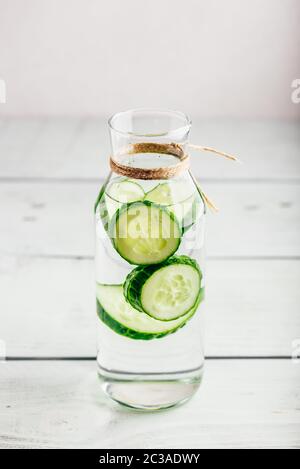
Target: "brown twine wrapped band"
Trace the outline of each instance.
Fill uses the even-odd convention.
[[[173,143],[168,144],[150,143],[135,143],[128,148],[123,153],[118,155],[120,158],[123,155],[128,155],[146,153],[168,154],[176,157],[179,161],[175,164],[169,166],[156,168],[143,168],[132,166],[128,164],[123,164],[112,157],[110,157],[110,166],[112,171],[118,174],[132,178],[145,180],[150,179],[171,179],[189,168],[190,162],[189,156],[185,153],[180,145]]]

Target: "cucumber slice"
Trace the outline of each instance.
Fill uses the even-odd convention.
[[[102,187],[95,204],[95,212],[100,218],[104,227],[105,231],[108,231],[109,222],[118,209],[122,207],[123,203],[141,200],[143,200],[145,193],[142,187],[137,183],[128,179],[114,182],[109,186],[106,184]]]
[[[97,308],[97,312],[99,317],[107,326],[120,335],[133,339],[140,340],[147,340],[164,337],[176,331],[185,325],[188,320],[192,317],[196,310],[196,308],[177,320],[165,322],[154,319],[148,315],[140,312],[133,308],[125,299],[122,285],[108,285],[96,284]]]
[[[186,184],[180,181],[170,183],[168,182],[159,184],[145,195],[145,200],[147,200],[167,207],[169,211],[173,213],[176,217],[179,223],[184,227],[186,223],[186,219],[191,219],[191,214],[193,211],[193,205],[195,201],[196,197],[196,191],[192,194],[187,194],[187,189]]]
[[[145,194],[143,189],[137,182],[126,179],[121,181],[112,183],[107,190],[107,194],[112,198],[119,202],[123,203],[127,203],[144,199]]]
[[[180,202],[184,201],[187,197],[187,189],[186,185],[182,182],[176,181],[178,182],[167,182],[161,183],[156,186],[145,195],[145,199],[162,205],[171,205]]]
[[[119,254],[131,264],[142,265],[156,264],[160,263],[175,253],[179,246],[181,238],[181,230],[175,217],[167,210],[158,205],[152,203],[148,201],[142,202],[135,202],[125,205],[117,211],[111,222],[109,232],[115,248]]]
[[[128,275],[124,284],[124,295],[131,306],[138,310],[146,313],[153,318],[163,321],[171,321],[185,315],[197,305],[199,299],[202,276],[200,269],[196,261],[184,255],[182,256],[173,256],[166,261],[159,265],[139,267],[135,269]]]
[[[128,203],[143,200],[145,193],[142,187],[137,183],[126,178],[125,180],[114,182],[107,188],[105,197],[105,201],[108,214],[111,219],[117,210],[121,207],[123,203]]]

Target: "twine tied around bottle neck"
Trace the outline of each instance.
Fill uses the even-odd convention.
[[[166,144],[149,142],[150,143],[136,143],[132,144],[122,152],[115,156],[118,158],[110,156],[110,166],[112,171],[118,174],[132,178],[145,180],[152,179],[162,179],[160,180],[170,179],[178,175],[189,168],[190,164],[190,160],[189,155],[184,152],[182,147],[179,144],[171,143]],[[175,164],[154,168],[144,168],[130,165],[130,162],[122,163],[122,156],[145,154],[143,153],[149,153],[164,154],[174,156],[179,160]]]
[[[131,178],[146,180],[163,180],[170,179],[179,175],[183,172],[189,169],[190,163],[190,158],[181,145],[176,143],[163,143],[145,142],[143,143],[135,143],[131,145],[118,154],[110,157],[110,168],[114,173]],[[124,156],[144,154],[149,153],[163,154],[175,156],[179,161],[171,165],[154,168],[144,168],[130,165],[130,161],[124,161]],[[216,149],[211,147],[206,147],[193,144],[187,144],[184,146],[200,151],[206,151],[233,161],[239,161],[235,156]],[[199,191],[200,191],[208,207],[215,211],[219,210],[198,185]]]

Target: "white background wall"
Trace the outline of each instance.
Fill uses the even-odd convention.
[[[293,117],[300,115],[300,106],[291,102],[291,81],[300,76],[300,0],[0,0],[0,77],[5,80],[7,88],[7,103],[0,106],[0,115],[106,115],[121,109],[144,106],[178,108],[192,115],[206,116]]]

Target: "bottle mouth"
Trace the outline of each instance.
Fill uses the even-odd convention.
[[[191,120],[187,115],[180,111],[157,109],[147,109],[139,108],[130,110],[118,112],[110,117],[108,124],[111,130],[119,134],[128,136],[148,138],[162,137],[178,135],[187,135],[191,127]]]

